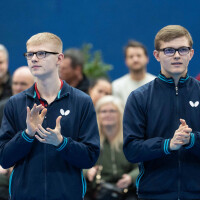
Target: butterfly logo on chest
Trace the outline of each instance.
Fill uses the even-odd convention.
[[[189,101],[190,106],[193,107],[197,107],[199,105],[199,101],[193,102],[194,101]]]
[[[64,111],[64,109],[60,109],[60,113],[62,116],[66,116],[70,114],[70,110],[68,110]]]

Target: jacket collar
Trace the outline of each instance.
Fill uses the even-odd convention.
[[[70,95],[70,87],[64,80],[63,82],[63,86],[61,90],[59,92],[57,96],[57,99],[59,99],[63,97],[68,95],[69,93]],[[35,99],[37,96],[35,89],[35,82],[30,88],[25,91],[25,93],[26,95]]]
[[[159,76],[158,74],[158,79],[161,80],[161,81],[171,85],[175,85],[174,80],[173,78],[168,78],[160,72]],[[182,85],[189,79],[189,75],[187,73],[185,77],[181,77],[179,80],[179,81],[178,85]]]

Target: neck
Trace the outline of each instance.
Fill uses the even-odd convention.
[[[107,126],[102,129],[103,132],[106,137],[110,143],[114,140],[115,137],[118,130],[118,126],[114,126],[116,125],[112,126]]]
[[[56,77],[58,78],[51,80],[53,79],[47,79],[43,80],[37,79],[36,78],[37,88],[39,92],[41,97],[47,101],[49,103],[51,103],[56,97],[60,89],[61,83],[59,77]]]
[[[130,70],[131,79],[136,81],[140,81],[144,79],[146,75],[146,68],[144,68],[142,69],[137,71],[135,70]]]

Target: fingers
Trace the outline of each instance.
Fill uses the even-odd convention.
[[[60,129],[61,128],[60,123],[62,116],[59,116],[56,120],[56,128]]]
[[[27,105],[27,120],[30,121],[30,117],[31,113],[30,115],[31,112],[29,107]]]
[[[35,138],[39,141],[43,143],[46,143],[46,139],[43,139],[41,138],[37,135],[35,135]]]
[[[181,125],[183,126],[187,125],[185,120],[184,119],[180,119]]]
[[[44,108],[41,113],[40,115],[43,119],[44,118],[47,112],[47,110],[48,109]]]
[[[31,110],[31,116],[37,114],[43,109],[45,108],[41,105],[41,104],[37,106],[36,102]]]
[[[50,135],[50,133],[44,129],[41,125],[38,125],[37,130],[36,128],[37,133],[41,136],[40,137],[45,139],[46,138]]]

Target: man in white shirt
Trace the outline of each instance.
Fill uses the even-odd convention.
[[[125,106],[125,104],[128,97],[131,92],[141,86],[151,81],[155,78],[155,76],[149,73],[147,73],[146,68],[147,65],[149,60],[147,50],[145,46],[139,42],[130,40],[124,49],[125,57],[125,62],[127,66],[129,69],[129,73],[112,82],[113,95],[119,97],[123,102]]]

